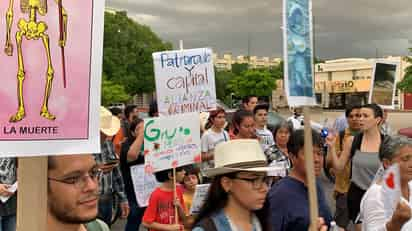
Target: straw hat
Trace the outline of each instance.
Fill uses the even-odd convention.
[[[109,110],[102,106],[100,108],[100,131],[106,135],[108,136],[112,136],[116,134],[119,131],[120,127],[120,121],[117,117],[112,115],[112,114]]]
[[[262,172],[266,172],[271,169],[267,167],[267,160],[260,145],[257,140],[253,139],[239,139],[233,140],[227,142],[223,142],[217,145],[214,152],[214,156],[215,168],[205,169],[204,173],[209,177],[226,174],[228,173],[242,171]]]

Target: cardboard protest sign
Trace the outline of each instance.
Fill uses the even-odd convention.
[[[190,209],[190,214],[197,214],[201,211],[200,210],[207,198],[207,196],[210,186],[210,184],[199,184],[201,185],[196,185],[196,187],[192,202],[192,205]]]
[[[376,103],[385,108],[389,108],[393,110],[394,106],[396,87],[396,78],[399,74],[400,69],[400,65],[398,62],[382,61],[376,61],[374,65],[369,97],[369,103]]]
[[[201,49],[178,50],[153,53],[154,67],[155,74],[158,109],[160,115],[171,115],[192,112],[197,112],[208,111],[216,108],[216,98],[214,68],[212,57],[212,50],[208,48],[199,48]]]
[[[382,185],[382,197],[384,206],[384,210],[385,218],[391,218],[393,213],[395,210],[398,202],[400,201],[402,193],[401,191],[400,174],[399,166],[398,164],[394,164],[386,170],[383,178]]]
[[[312,16],[312,5],[310,0],[284,0],[284,8],[283,23],[284,51],[285,89],[289,106],[311,106],[316,104],[314,85],[313,53]]]
[[[6,14],[12,15],[6,20],[0,20],[0,42],[3,46],[0,53],[0,68],[2,83],[0,87],[1,106],[0,115],[0,144],[1,156],[29,156],[82,153],[94,153],[99,151],[99,115],[102,60],[103,36],[104,1],[62,1],[62,6],[57,5],[56,1],[34,1],[21,0],[17,1],[0,1],[0,14],[2,18],[6,19]]]
[[[136,197],[138,204],[140,207],[144,207],[148,206],[149,199],[151,194],[156,188],[159,184],[156,180],[155,176],[154,175],[150,173],[146,173],[145,170],[144,165],[136,165],[130,167],[133,184]]]
[[[151,118],[145,119],[144,142],[145,165],[147,172],[155,172],[172,168],[201,162],[200,141],[200,122],[198,112],[165,117]]]

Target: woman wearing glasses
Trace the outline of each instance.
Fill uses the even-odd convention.
[[[266,158],[257,140],[249,139],[238,139],[217,145],[215,152],[215,167],[206,171],[206,174],[210,177],[214,177],[210,187],[208,196],[199,214],[196,219],[193,231],[235,231],[239,230],[248,231],[261,231],[269,230],[265,218],[269,215],[263,211],[261,212],[265,215],[260,218],[255,214],[255,210],[260,210],[264,205],[269,188],[270,181],[266,174],[269,169],[267,166]]]

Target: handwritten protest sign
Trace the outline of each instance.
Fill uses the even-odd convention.
[[[192,112],[197,112],[208,111],[216,108],[216,95],[214,69],[212,57],[212,50],[208,48],[199,48],[201,49],[178,50],[153,53],[158,109],[160,115],[171,115]]]
[[[395,210],[398,202],[400,201],[402,193],[401,192],[400,173],[399,166],[398,164],[394,164],[386,170],[383,178],[382,185],[382,196],[384,207],[384,214],[385,218],[389,219],[392,217],[393,213]]]
[[[179,115],[164,117],[145,119],[144,142],[145,165],[147,172],[155,172],[176,167],[187,165],[194,163],[201,162],[200,141],[200,123],[198,113],[188,113]]]
[[[196,185],[195,193],[194,194],[191,208],[190,209],[190,214],[197,214],[201,211],[200,210],[207,198],[207,196],[210,186],[210,184],[199,184],[201,185]]]
[[[311,2],[310,0],[284,0],[284,16],[283,23],[284,41],[285,89],[289,106],[311,106],[316,104],[314,88],[313,53],[312,15]]]
[[[396,78],[399,74],[400,70],[400,62],[380,61],[376,61],[374,66],[369,97],[369,103],[376,103],[385,108],[393,109],[394,105],[396,89]]]
[[[133,184],[136,197],[138,203],[140,207],[144,207],[148,206],[148,202],[151,194],[156,188],[159,184],[156,180],[155,176],[153,174],[147,173],[145,171],[144,165],[136,165],[130,167]]]
[[[6,25],[6,20],[2,20],[0,35],[5,49],[1,49],[0,56],[0,71],[1,75],[0,96],[1,101],[0,120],[0,156],[32,156],[79,153],[99,153],[99,117],[101,74],[102,66],[104,1],[62,1],[62,15],[59,15],[60,9],[56,1],[21,1],[0,1],[0,16],[5,19],[7,13],[12,13],[11,23]],[[37,33],[30,33],[29,25],[39,25],[44,31]],[[22,35],[23,39],[15,39],[18,34]],[[22,26],[20,22],[29,23]],[[64,19],[59,20],[60,16]]]

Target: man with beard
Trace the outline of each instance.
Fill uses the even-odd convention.
[[[96,219],[98,211],[97,207],[98,202],[99,179],[103,173],[98,167],[92,155],[67,155],[65,156],[54,156],[48,158],[48,231],[108,231],[109,229],[105,223]]]

